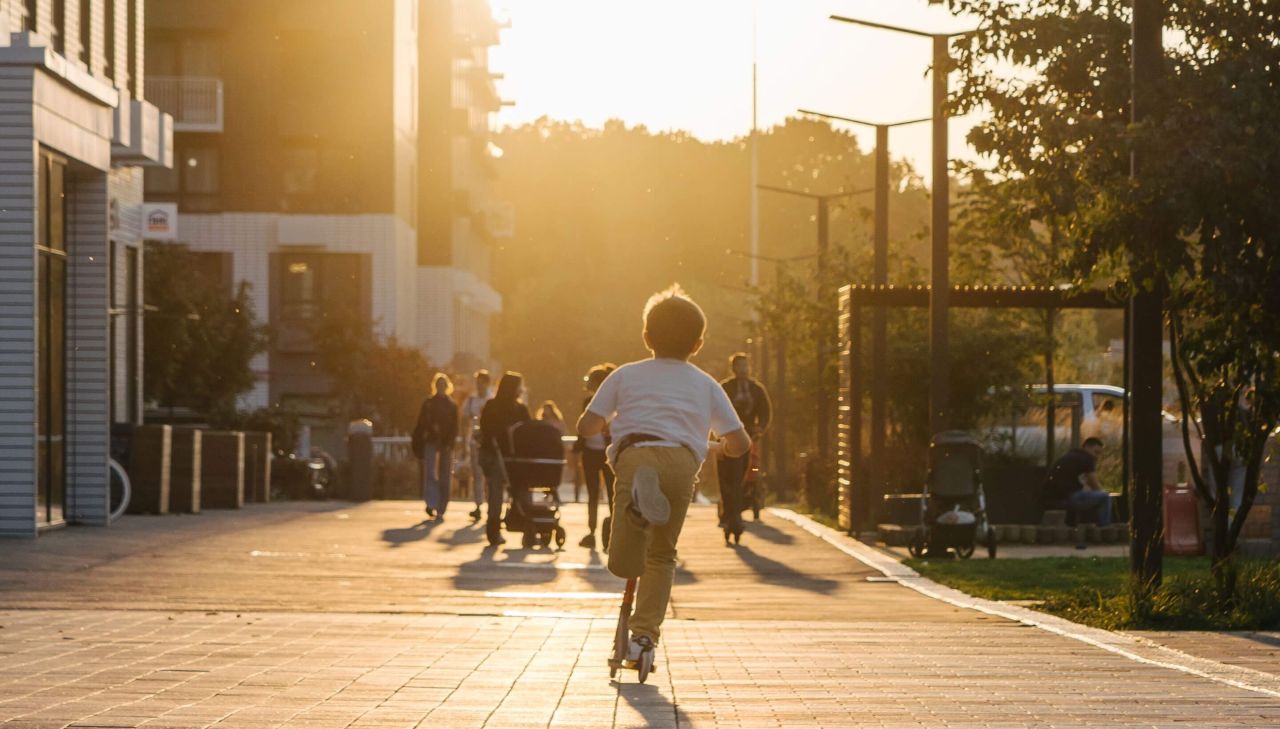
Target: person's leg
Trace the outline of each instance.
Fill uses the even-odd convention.
[[[1080,490],[1072,494],[1068,499],[1068,508],[1077,514],[1077,523],[1087,523],[1091,521],[1099,526],[1107,526],[1111,523],[1110,505],[1111,497],[1109,492]]]
[[[737,535],[743,531],[741,516],[743,505],[743,493],[748,455],[738,457],[730,458],[723,458],[720,462],[721,501],[723,506],[722,518],[725,529]]]
[[[588,500],[588,527],[591,534],[596,532],[598,520],[598,514],[601,480],[601,468],[603,464],[603,452],[591,449],[584,449],[581,453],[582,465]]]
[[[486,535],[491,544],[501,541],[501,513],[505,492],[505,477],[503,473],[500,460],[501,456],[496,454],[483,454],[480,461],[485,468],[485,484],[487,496]]]
[[[428,510],[436,510],[435,480],[436,468],[436,447],[431,444],[425,444],[423,450],[423,455],[421,459],[422,471],[422,492],[425,505]]]
[[[447,445],[439,447],[437,469],[438,515],[442,517],[447,509],[451,498],[452,480],[452,447]]]
[[[648,540],[647,523],[631,508],[632,498],[631,488],[636,469],[650,462],[650,454],[645,452],[662,449],[643,447],[632,447],[623,452],[617,461],[617,477],[612,510],[613,515],[608,544],[609,548],[608,568],[611,573],[625,579],[638,578],[643,574]]]
[[[472,482],[474,502],[477,512],[486,501],[485,492],[486,477],[480,463],[479,452],[479,446],[473,443],[470,452],[470,461],[472,476]]]
[[[658,471],[661,490],[671,504],[670,520],[661,526],[648,526],[643,573],[638,584],[635,607],[630,622],[630,628],[633,636],[646,636],[656,643],[660,637],[661,627],[669,602],[677,560],[677,544],[691,499],[699,465],[694,455],[686,448],[639,448],[640,451],[653,451],[650,464]],[[625,521],[630,514],[618,511],[618,518]],[[620,489],[620,495],[627,489]]]

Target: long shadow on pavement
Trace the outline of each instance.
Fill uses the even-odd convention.
[[[747,545],[734,547],[735,552],[740,559],[759,575],[764,582],[781,586],[826,594],[834,591],[839,585],[838,581],[814,576],[798,571],[787,565],[755,552]]]
[[[645,719],[645,725],[659,729],[672,728],[682,725],[687,726],[692,723],[689,717],[658,690],[657,686],[634,683],[617,683],[619,695],[638,713]]]
[[[439,523],[430,519],[425,520],[406,528],[395,528],[387,529],[382,532],[382,540],[389,543],[392,548],[397,548],[405,544],[426,539]]]
[[[553,582],[557,579],[557,570],[552,566],[526,560],[535,553],[529,550],[515,549],[500,550],[492,546],[486,546],[477,558],[461,564],[453,579],[455,589],[473,591],[487,591],[499,587],[518,585],[535,585]]]
[[[789,545],[795,542],[795,537],[763,521],[744,521],[744,528],[746,533],[772,543],[783,545]]]

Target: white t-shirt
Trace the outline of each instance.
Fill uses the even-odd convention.
[[[610,461],[615,461],[617,447],[629,434],[646,434],[663,438],[645,445],[688,446],[700,461],[706,458],[710,431],[723,435],[744,428],[723,388],[715,379],[694,365],[682,360],[653,358],[623,365],[606,378],[588,406],[589,411],[609,421],[613,442],[609,450]]]

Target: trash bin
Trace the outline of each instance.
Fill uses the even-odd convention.
[[[354,501],[366,501],[371,498],[373,469],[373,423],[366,419],[351,421],[347,429],[348,481],[348,497]]]

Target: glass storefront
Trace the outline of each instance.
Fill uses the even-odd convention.
[[[66,384],[67,195],[66,160],[43,151],[39,159],[36,246],[37,253],[36,312],[37,339],[36,418],[37,447],[36,518],[39,525],[57,524],[64,520],[66,488]]]

